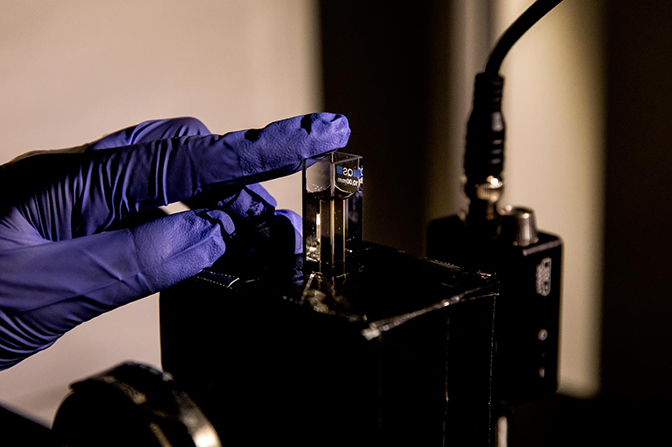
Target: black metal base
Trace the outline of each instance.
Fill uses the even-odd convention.
[[[492,390],[493,318],[498,285],[491,277],[423,260],[384,246],[369,245],[360,256],[361,263],[349,274],[342,295],[329,296],[328,287],[307,297],[304,288],[306,281],[300,264],[276,265],[252,280],[226,263],[161,293],[161,327],[163,367],[187,390],[215,426],[224,445],[363,446],[488,446],[492,436]]]

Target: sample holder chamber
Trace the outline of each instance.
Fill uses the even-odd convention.
[[[303,274],[302,255],[287,257],[253,273],[241,271],[224,259],[200,274],[161,293],[160,303],[162,359],[164,369],[187,391],[213,423],[224,445],[241,446],[286,443],[296,446],[397,446],[488,445],[493,435],[492,381],[493,333],[497,286],[493,277],[417,258],[387,247],[366,243],[361,249],[358,267],[348,275],[338,296],[305,292],[310,277]]]
[[[192,397],[215,426],[224,445],[238,446],[284,444],[296,446],[491,446],[494,434],[493,372],[495,314],[499,283],[490,275],[466,271],[458,267],[417,258],[391,248],[361,242],[361,207],[363,176],[361,157],[335,152],[322,159],[306,160],[303,172],[304,255],[266,251],[260,258],[243,260],[238,256],[226,255],[211,268],[161,293],[161,337],[163,366]]]

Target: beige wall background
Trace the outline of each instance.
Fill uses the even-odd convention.
[[[62,0],[1,0],[0,5],[0,111],[0,164],[29,150],[69,147],[93,140],[105,134],[145,120],[187,115],[199,118],[215,133],[263,126],[278,119],[320,110],[321,105],[319,47],[316,0],[197,0],[188,2],[175,0],[111,1]],[[113,311],[73,329],[51,348],[0,374],[0,403],[49,425],[70,383],[130,359],[160,366],[157,295]],[[300,211],[300,179],[295,176],[270,183],[269,189],[279,201],[279,206]]]

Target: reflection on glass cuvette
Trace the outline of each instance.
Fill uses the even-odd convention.
[[[303,169],[303,227],[305,266],[307,271],[319,271],[328,276],[337,276],[347,273],[349,260],[357,253],[361,240],[361,224],[363,175],[362,156],[335,152],[319,160],[311,159],[305,161]]]

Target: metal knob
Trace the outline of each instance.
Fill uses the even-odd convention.
[[[500,240],[507,241],[516,246],[527,246],[537,242],[538,238],[534,211],[528,208],[508,206],[502,210],[501,217]]]

